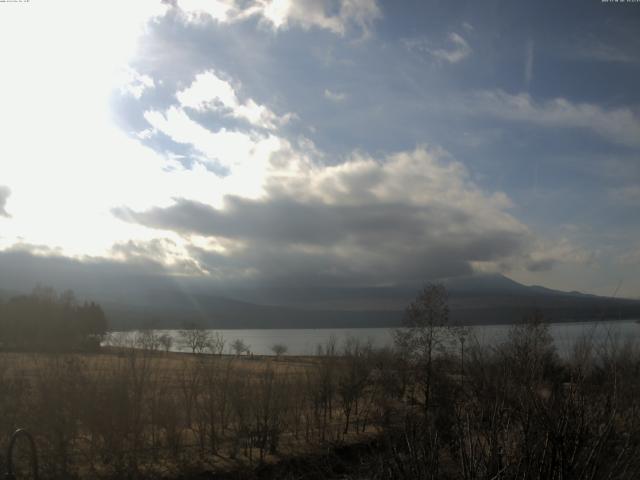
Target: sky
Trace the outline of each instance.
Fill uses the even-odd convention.
[[[0,268],[20,253],[50,266],[51,259],[102,268],[119,267],[178,277],[198,277],[213,284],[330,287],[417,285],[432,280],[487,272],[504,274],[522,283],[640,299],[640,2],[552,1],[212,0],[125,1],[35,0],[0,3]]]

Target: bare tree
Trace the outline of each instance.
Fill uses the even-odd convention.
[[[165,351],[165,352],[169,352],[170,351],[172,346],[173,346],[173,337],[166,333],[160,335],[158,339],[160,344]]]
[[[335,334],[331,334],[324,344],[320,343],[316,345],[316,355],[320,357],[334,357],[337,353],[337,338]]]
[[[132,332],[124,331],[119,332],[110,332],[107,337],[106,341],[107,345],[113,347],[117,350],[119,354],[123,354],[127,349],[134,348],[135,344],[135,340],[134,336]]]
[[[508,339],[500,348],[501,353],[505,356],[509,366],[513,373],[513,377],[519,379],[520,383],[529,386],[538,381],[556,360],[556,353],[555,348],[548,324],[540,311],[535,310],[520,323],[512,325],[508,333]]]
[[[253,403],[253,427],[254,443],[259,448],[260,461],[264,460],[266,451],[272,454],[276,454],[284,426],[284,409],[289,385],[285,376],[278,376],[269,363],[267,368],[261,372],[252,387]]]
[[[272,351],[276,356],[279,361],[280,357],[287,353],[288,349],[289,348],[285,345],[281,343],[277,343],[277,344],[272,345],[271,349]]]
[[[343,353],[343,367],[339,371],[339,377],[337,389],[341,403],[345,422],[343,434],[348,434],[352,413],[358,416],[359,412],[359,404],[368,382],[371,369],[370,361],[372,347],[371,342],[364,344],[354,337],[348,337],[345,343]]]
[[[135,338],[136,347],[153,352],[158,350],[161,346],[160,337],[153,329],[138,331]]]
[[[235,352],[236,356],[239,356],[246,352],[248,352],[250,347],[241,339],[236,339],[231,343],[231,347],[234,352]]]
[[[198,325],[190,324],[184,329],[180,331],[180,337],[184,345],[191,349],[192,353],[201,353],[206,350],[210,342],[210,335],[208,331]]]
[[[211,353],[217,355],[221,355],[223,354],[226,341],[223,335],[219,332],[215,332],[210,338],[208,348]]]
[[[445,287],[440,284],[427,284],[407,308],[403,319],[403,328],[394,331],[394,338],[396,346],[405,352],[413,362],[418,378],[418,383],[422,389],[425,413],[428,409],[431,395],[431,388],[433,372],[433,360],[436,350],[443,347],[443,343],[448,336],[445,328],[449,323],[448,295]]]

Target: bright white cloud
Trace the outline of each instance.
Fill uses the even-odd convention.
[[[337,13],[333,15],[328,14],[328,2],[313,0],[273,0],[264,3],[263,15],[276,29],[286,27],[292,24],[307,29],[314,27],[326,29],[340,35],[344,35],[348,25],[352,23],[358,26],[365,34],[369,33],[371,27],[374,21],[380,17],[381,13],[375,0],[340,0]]]
[[[253,16],[258,16],[267,24],[276,30],[288,28],[293,25],[304,29],[317,28],[325,29],[339,35],[344,35],[349,25],[356,25],[366,36],[370,31],[372,24],[382,15],[375,0],[339,0],[337,9],[331,8],[331,3],[325,0],[255,0],[247,2],[241,2],[234,0],[177,0],[177,6],[182,10],[188,22],[202,23],[203,19],[210,18],[219,22],[234,22],[244,20]]]
[[[264,105],[260,105],[250,98],[243,102],[239,100],[234,87],[227,81],[222,79],[211,70],[197,75],[189,87],[177,93],[176,96],[182,107],[186,107],[201,111],[219,111],[227,114],[235,118],[242,119],[254,126],[269,129],[274,129],[279,125],[287,123],[293,115],[289,114],[280,117]]]
[[[149,89],[152,89],[156,86],[154,81],[149,75],[142,75],[130,67],[126,67],[122,69],[121,76],[118,80],[120,91],[123,93],[127,93],[131,95],[136,99],[140,99],[145,91]]]
[[[273,135],[266,136],[255,133],[251,134],[228,130],[223,128],[216,132],[212,132],[193,120],[182,110],[176,107],[172,107],[163,113],[153,111],[145,113],[145,118],[155,129],[165,134],[176,142],[189,145],[202,154],[204,160],[220,165],[230,170],[230,174],[227,183],[234,182],[239,192],[245,195],[255,196],[260,194],[264,172],[268,167],[271,156],[282,147],[282,140]]]
[[[206,18],[211,18],[216,21],[221,22],[227,22],[238,14],[234,0],[179,0],[175,3],[184,13],[190,22],[198,23],[202,21]]]
[[[263,194],[267,176],[277,171],[277,176],[287,176],[297,169],[287,158],[292,152],[290,142],[278,136],[277,129],[291,118],[292,114],[278,116],[265,106],[257,103],[250,98],[241,103],[233,85],[216,75],[212,70],[197,75],[191,85],[176,94],[180,106],[173,106],[163,112],[155,111],[148,111],[143,115],[152,127],[151,132],[162,132],[176,142],[190,146],[198,152],[200,161],[221,166],[228,170],[209,203],[219,204],[225,194],[234,194],[254,198]],[[247,132],[231,130],[223,127],[216,131],[210,130],[190,117],[187,109],[199,111],[217,111],[232,117],[246,120],[251,126],[272,131],[266,134],[255,130]],[[302,152],[296,152],[299,158],[298,165],[307,157]]]

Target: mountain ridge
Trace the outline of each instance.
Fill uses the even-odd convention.
[[[389,327],[400,326],[405,307],[413,300],[420,289],[408,287],[355,287],[351,289],[317,289],[317,302],[300,301],[300,296],[289,290],[292,301],[287,302],[280,291],[280,304],[262,304],[249,301],[247,291],[228,292],[225,297],[218,292],[194,291],[187,295],[194,309],[186,308],[184,303],[172,302],[172,309],[195,322],[213,328],[294,328]],[[442,282],[449,292],[452,321],[463,324],[496,324],[517,322],[535,310],[539,310],[551,321],[591,320],[631,318],[640,318],[640,301],[628,299],[615,299],[577,292],[565,292],[538,286],[527,286],[501,275],[479,275],[467,278],[448,279]],[[156,323],[167,326],[179,327],[172,321],[165,316]],[[305,297],[313,296],[313,290],[305,289]],[[169,296],[157,292],[166,302]],[[278,295],[271,295],[272,300],[278,299]]]
[[[58,279],[52,286],[60,291],[70,288],[75,290],[79,299],[95,300],[102,305],[114,329],[157,328],[180,328],[189,322],[212,328],[291,328],[392,327],[400,325],[405,308],[416,296],[421,288],[410,285],[345,287],[330,286],[326,287],[214,287],[200,279],[177,279],[169,277],[141,277],[125,282],[117,276],[96,278],[87,274],[80,277],[67,276],[64,283]],[[494,324],[518,322],[534,310],[539,310],[551,321],[588,320],[640,318],[640,301],[599,296],[578,292],[566,292],[535,285],[527,286],[501,274],[478,274],[469,276],[445,279],[441,281],[448,290],[452,321],[463,324]],[[1,285],[0,298],[18,290],[6,284]]]

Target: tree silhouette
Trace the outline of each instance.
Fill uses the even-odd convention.
[[[102,308],[94,302],[86,302],[79,304],[74,293],[68,290],[58,296],[52,287],[37,286],[30,295],[21,295],[12,297],[4,304],[0,303],[0,347],[6,350],[55,350],[59,351],[78,350],[94,350],[98,348],[108,329],[108,323]]]

